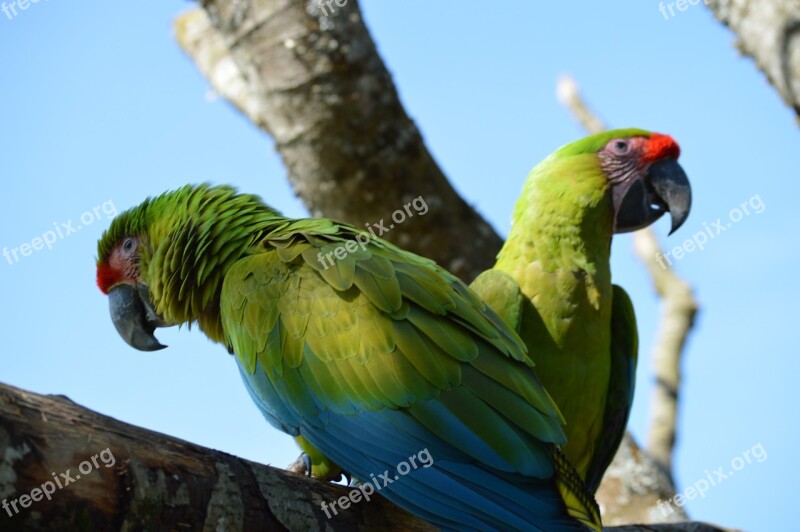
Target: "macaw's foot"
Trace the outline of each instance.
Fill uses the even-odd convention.
[[[286,468],[288,471],[323,480],[327,480],[333,482],[338,482],[343,478],[349,483],[351,480],[351,475],[343,471],[334,464],[326,460],[324,460],[315,465],[311,456],[303,451],[296,460]]]
[[[307,476],[311,476],[312,472],[312,464],[311,457],[307,453],[303,452],[297,459],[286,468],[288,471],[300,474]]]

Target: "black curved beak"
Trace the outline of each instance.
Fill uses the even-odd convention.
[[[666,159],[652,164],[643,178],[616,186],[613,192],[613,201],[616,214],[615,221],[615,234],[638,230],[655,222],[667,211],[671,216],[671,235],[687,220],[691,207],[691,188],[687,175],[675,159]]]
[[[141,351],[153,351],[165,348],[153,335],[156,327],[162,327],[168,325],[157,315],[150,302],[147,287],[140,284],[136,287],[126,284],[121,284],[112,288],[108,293],[111,318],[118,333],[127,344]]]

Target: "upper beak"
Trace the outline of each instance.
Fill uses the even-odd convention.
[[[167,347],[158,341],[153,334],[156,327],[162,327],[168,325],[158,316],[149,300],[149,293],[146,286],[141,284],[137,288],[128,284],[120,284],[109,290],[109,306],[111,317],[117,331],[126,343],[135,348],[142,351],[154,351]]]
[[[651,224],[660,218],[668,210],[671,216],[671,235],[687,220],[691,206],[691,188],[688,178],[682,168],[675,159],[664,159],[651,165],[644,177],[617,186],[612,193],[615,211],[615,234],[638,230]]]

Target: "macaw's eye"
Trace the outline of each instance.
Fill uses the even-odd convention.
[[[627,141],[622,140],[618,140],[614,142],[613,147],[614,152],[619,155],[624,155],[628,153],[629,149],[629,145]]]
[[[127,253],[131,252],[132,251],[134,247],[134,240],[129,238],[124,241],[123,246],[123,250]]]

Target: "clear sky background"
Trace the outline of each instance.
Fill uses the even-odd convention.
[[[726,228],[731,210],[746,202],[764,205],[676,263],[677,271],[694,285],[703,309],[685,355],[676,470],[681,491],[716,470],[731,471],[746,451],[761,445],[767,459],[749,464],[687,505],[691,517],[747,530],[782,530],[793,516],[800,456],[797,450],[800,359],[795,338],[798,291],[797,201],[800,136],[792,115],[751,62],[738,56],[731,44],[733,38],[700,3],[666,21],[652,0],[546,2],[364,1],[366,21],[399,88],[401,98],[455,187],[506,235],[511,211],[528,170],[559,146],[584,134],[553,96],[558,74],[573,74],[595,108],[611,126],[636,126],[672,134],[683,147],[682,163],[694,184],[693,214],[678,234],[666,240],[666,220],[655,227],[670,248],[721,218]],[[293,195],[271,140],[223,101],[208,98],[208,85],[175,43],[170,24],[187,2],[69,2],[40,0],[11,20],[0,12],[0,247],[15,248],[62,224],[80,229],[17,261],[0,257],[0,293],[3,339],[0,380],[35,392],[67,395],[80,404],[125,421],[261,462],[284,467],[298,455],[291,439],[268,426],[249,399],[231,357],[196,330],[162,330],[159,337],[170,349],[141,354],[122,343],[109,320],[106,300],[94,285],[96,242],[112,213],[140,203],[145,197],[191,182],[229,183],[259,195],[289,216],[307,215]],[[645,436],[652,379],[649,354],[660,308],[644,268],[633,256],[629,235],[614,240],[613,275],[634,298],[640,324],[641,348],[637,395],[630,426],[639,440]]]

